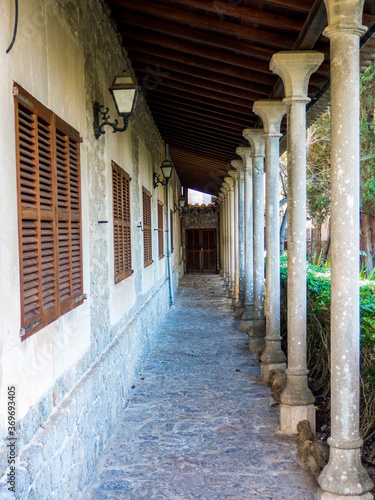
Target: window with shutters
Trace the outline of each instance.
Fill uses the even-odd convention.
[[[112,161],[113,217],[114,247],[114,274],[115,284],[132,275],[131,244],[130,208],[130,176],[120,167],[116,163]]]
[[[164,239],[163,218],[163,206],[162,202],[158,201],[158,250],[159,260],[163,258],[164,256]]]
[[[173,253],[174,249],[174,235],[173,218],[173,210],[170,210],[170,228],[171,246],[171,253]]]
[[[152,264],[152,239],[151,216],[151,196],[150,192],[143,187],[142,191],[143,197],[143,229],[144,251],[144,268]]]
[[[80,140],[79,133],[58,117],[19,86],[15,85],[16,150],[18,187],[21,305],[21,338],[25,339],[40,329],[83,302],[81,222],[80,181]]]

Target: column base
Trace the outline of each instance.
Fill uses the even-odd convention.
[[[228,298],[232,299],[233,298],[233,294],[234,294],[233,290],[228,290],[228,295],[227,293]]]
[[[253,330],[253,335],[259,337],[265,337],[266,335],[266,319],[264,318],[260,318],[262,319],[256,318],[258,319],[254,319]]]
[[[287,363],[266,363],[262,362],[261,365],[261,378],[262,382],[268,385],[269,383],[270,372],[272,371],[279,370],[286,370],[287,365],[285,364]]]
[[[241,322],[240,331],[246,333],[247,333],[251,330],[252,332],[253,324],[253,315],[254,313],[253,308],[253,304],[245,303],[244,305],[244,309],[243,313],[241,317]]]
[[[330,456],[329,461],[319,477],[318,481],[321,487],[318,498],[322,500],[335,500],[339,499],[352,500],[373,500],[373,495],[369,492],[373,488],[373,484],[361,462],[361,455],[360,448],[362,440],[358,439],[356,443],[350,444],[351,448],[347,448],[348,443],[343,442],[341,448],[339,442],[335,442],[332,437],[327,440],[330,447]]]
[[[318,500],[373,500],[374,498],[372,494],[370,493],[366,493],[362,495],[349,495],[342,496],[344,495],[338,495],[327,492],[323,492],[322,490],[319,490],[318,495]]]
[[[244,308],[242,304],[242,307],[239,301],[238,301],[235,308],[234,317],[238,319],[240,319],[244,311]]]
[[[234,292],[232,299],[232,307],[236,308],[236,306],[238,302],[238,294],[237,296]]]
[[[249,351],[254,354],[257,353],[259,354],[263,352],[265,348],[266,324],[265,318],[260,319],[258,318],[253,320],[253,324],[251,330],[248,331],[249,337]]]
[[[280,408],[280,420],[281,432],[288,435],[297,435],[298,433],[297,426],[300,421],[305,420],[309,422],[312,433],[315,435],[316,431],[316,427],[315,408],[314,404],[303,406],[292,406],[281,403]]]
[[[265,337],[264,337],[249,335],[249,352],[253,354],[258,354],[262,353],[265,348]],[[254,327],[253,325],[252,332],[254,335]]]
[[[240,329],[240,331],[244,333],[249,333],[247,332],[252,331],[253,324],[253,320],[251,319],[243,319],[243,315],[245,314],[242,314],[241,324]]]

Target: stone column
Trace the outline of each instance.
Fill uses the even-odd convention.
[[[239,293],[239,255],[238,214],[238,176],[236,170],[227,171],[229,175],[233,180],[233,240],[234,240],[233,253],[234,275],[234,280],[232,300],[232,306],[235,308],[238,301]]]
[[[223,193],[219,191],[217,198],[217,203],[219,206],[219,253],[220,257],[219,264],[219,273],[222,278],[223,276],[223,267],[224,269],[223,260]]]
[[[281,52],[273,55],[270,64],[270,69],[281,77],[284,83],[285,97],[283,101],[287,105],[288,199],[287,225],[288,229],[288,271],[287,294],[288,308],[287,312],[288,336],[288,352],[287,385],[281,396],[281,406],[280,410],[281,432],[288,434],[298,434],[297,425],[301,420],[308,420],[312,430],[315,434],[315,399],[307,384],[306,335],[307,307],[306,274],[306,119],[306,105],[310,100],[307,95],[309,79],[312,73],[317,70],[323,61],[324,55],[314,51],[301,51],[297,52]]]
[[[233,179],[229,176],[224,178],[223,186],[227,189],[227,238],[227,270],[228,278],[226,286],[226,289],[228,293],[228,297],[232,298],[233,293],[234,289],[234,264],[233,260],[234,244],[233,231],[234,227],[233,218],[233,209],[234,205],[233,200]]]
[[[254,306],[253,327],[252,331],[249,335],[249,351],[253,353],[261,353],[265,347],[266,321],[264,311],[264,166],[265,148],[264,129],[244,129],[243,135],[251,145],[253,164],[253,218],[254,242],[253,265]]]
[[[281,348],[280,323],[280,274],[279,235],[279,142],[280,136],[280,126],[282,118],[286,112],[286,106],[282,101],[274,100],[262,100],[254,103],[253,112],[260,116],[263,122],[265,143],[266,198],[266,321],[266,346],[261,357],[261,378],[265,383],[269,383],[269,376],[271,371],[279,369],[286,370],[286,358]]]
[[[222,202],[223,210],[222,218],[223,230],[223,276],[224,286],[226,285],[227,279],[227,194],[226,196],[227,191],[225,187],[223,185],[220,189],[220,191],[223,195],[223,204]]]
[[[360,398],[359,377],[360,341],[358,268],[359,270],[359,156],[359,38],[367,29],[361,25],[363,1],[325,0],[328,16],[328,26],[323,34],[330,38],[331,52],[331,243],[332,264],[331,275],[331,436],[328,441],[330,448],[330,461],[319,477],[321,489],[319,496],[320,500],[352,499],[370,500],[374,497],[369,492],[372,488],[372,483],[361,463],[360,448],[362,441],[359,436],[359,406]]]
[[[252,213],[253,209],[252,194],[252,172],[251,147],[240,147],[236,149],[236,153],[242,158],[244,167],[244,224],[245,228],[244,232],[245,254],[245,290],[244,311],[241,317],[241,325],[240,330],[243,332],[248,332],[252,330],[253,322],[253,217]]]
[[[239,297],[236,304],[235,315],[236,318],[240,318],[244,310],[245,280],[245,259],[244,248],[245,250],[244,241],[244,171],[243,173],[244,165],[242,160],[232,160],[231,165],[237,170],[238,196],[238,238],[239,242],[238,245],[238,253],[239,263],[238,267],[239,277]]]

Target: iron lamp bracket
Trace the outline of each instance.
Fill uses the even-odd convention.
[[[106,108],[102,105],[95,101],[94,106],[94,130],[95,138],[98,139],[102,135],[106,133],[103,129],[107,125],[113,128],[113,133],[118,132],[122,132],[126,130],[128,126],[130,115],[121,115],[123,119],[123,126],[118,128],[118,120],[116,119],[111,123],[109,113],[109,107]]]

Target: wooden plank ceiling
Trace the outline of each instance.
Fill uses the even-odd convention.
[[[280,80],[269,70],[269,63],[273,53],[284,50],[319,50],[325,54],[325,62],[310,79],[309,96],[315,98],[329,80],[329,40],[321,35],[326,23],[326,11],[322,0],[107,0],[111,16],[122,39],[123,46],[127,51],[153,117],[165,142],[169,144],[171,157],[183,186],[216,195],[239,145],[248,145],[242,136],[242,129],[261,125],[252,111],[253,102],[262,99],[283,98],[283,87]],[[370,27],[373,23],[374,0],[368,0],[365,5],[364,22]]]

